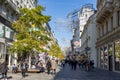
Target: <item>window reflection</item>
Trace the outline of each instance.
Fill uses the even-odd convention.
[[[104,68],[104,57],[103,50],[104,49],[100,48],[100,64],[101,68]]]
[[[116,40],[118,41],[115,41],[115,70],[120,71],[120,40]]]
[[[107,48],[105,45],[104,50],[104,69],[108,69],[108,56],[107,51],[108,53]]]

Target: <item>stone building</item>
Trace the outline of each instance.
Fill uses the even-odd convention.
[[[97,26],[97,30],[98,34],[96,46],[97,48],[97,52],[98,66],[99,68],[108,70],[113,71],[120,71],[120,0],[97,0],[97,13],[96,18]]]
[[[10,60],[14,58],[15,59],[17,58],[10,55],[8,54],[10,53],[8,49],[11,44],[12,46],[11,42],[15,39],[13,39],[14,33],[14,31],[11,26],[12,22],[16,21],[17,20],[19,16],[19,12],[18,7],[22,8],[26,7],[27,8],[31,8],[29,9],[36,7],[37,5],[37,0],[0,0],[0,59],[6,58],[7,61],[9,61],[9,66],[12,61]]]
[[[96,55],[97,57],[96,44],[97,38],[96,23],[96,14],[93,14],[88,20],[85,25],[83,31],[81,35],[81,54],[83,54],[87,56],[89,60],[93,60],[94,62],[94,66],[97,67],[97,59]]]
[[[94,9],[92,4],[85,4],[87,5],[83,5],[81,9],[78,13],[79,25],[79,37],[81,37],[82,32],[86,23],[90,16],[94,14],[95,10],[96,9]],[[80,41],[80,47],[81,45],[81,39]]]

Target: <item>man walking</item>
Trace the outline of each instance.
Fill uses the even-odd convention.
[[[25,77],[25,74],[27,70],[27,63],[23,62],[21,62],[21,69],[22,77]]]

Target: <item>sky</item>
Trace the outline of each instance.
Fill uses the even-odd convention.
[[[42,13],[49,16],[51,16],[51,22],[50,20],[49,24],[53,32],[55,37],[58,41],[58,42],[61,47],[62,48],[69,47],[70,45],[70,41],[72,38],[72,30],[71,32],[70,28],[67,23],[68,22],[67,19],[67,15],[72,12],[76,9],[81,9],[82,6],[86,4],[93,4],[93,6],[96,10],[96,1],[98,0],[38,0],[40,5],[44,6],[46,8],[44,12]]]

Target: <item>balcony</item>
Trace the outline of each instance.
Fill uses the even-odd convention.
[[[11,0],[6,0],[6,2],[5,3],[9,6],[15,11],[19,13],[18,6],[16,6],[14,2]]]
[[[110,15],[112,12],[113,8],[112,3],[113,5],[113,0],[104,0],[102,4],[103,5],[98,5],[100,6],[97,12],[96,20],[98,23],[102,23],[109,15],[110,17]]]

